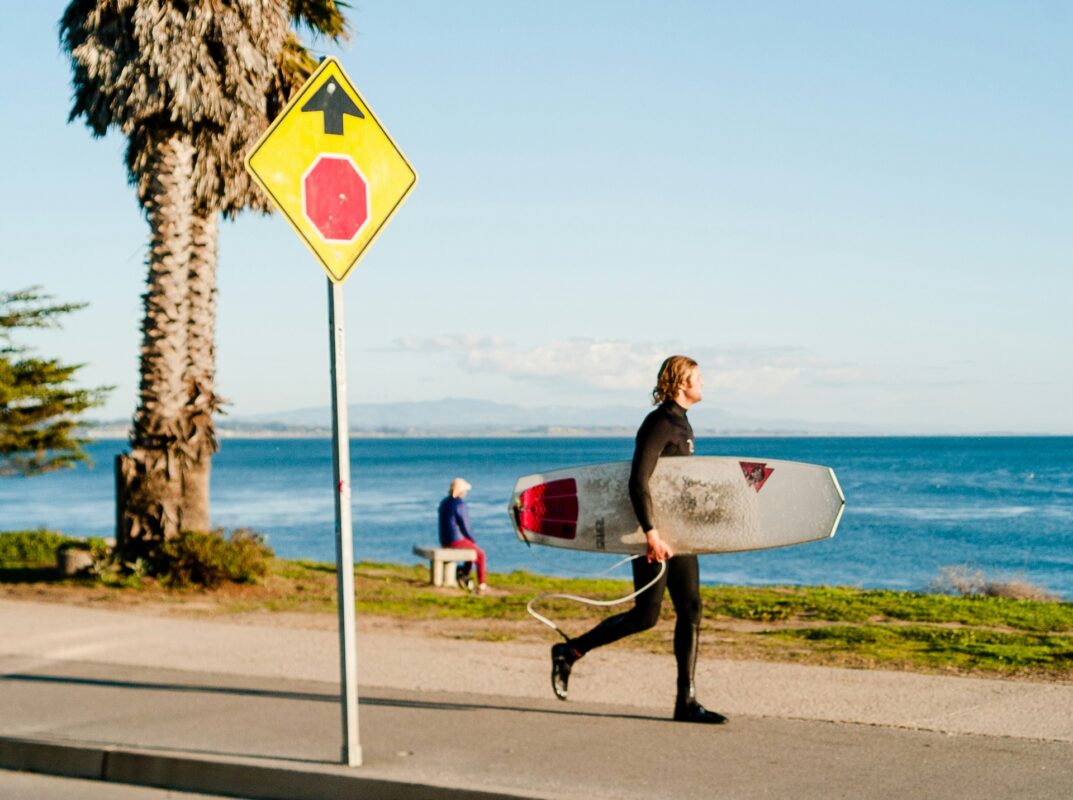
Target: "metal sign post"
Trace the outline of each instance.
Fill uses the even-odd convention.
[[[246,155],[245,167],[328,273],[337,567],[343,737],[342,762],[352,767],[363,763],[358,734],[358,716],[354,574],[342,284],[417,182],[416,173],[353,85],[336,59],[326,58]]]
[[[335,522],[337,569],[337,588],[341,674],[342,728],[343,735],[342,762],[350,766],[361,766],[362,754],[359,737],[358,712],[354,566],[351,509],[350,470],[343,304],[343,286],[328,278],[328,313],[330,333],[330,360],[333,425],[333,467],[335,486]]]

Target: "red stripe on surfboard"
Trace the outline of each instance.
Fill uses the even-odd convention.
[[[578,515],[578,501],[576,497],[558,497],[554,498],[547,498],[533,502],[524,506],[524,510],[537,518],[547,521],[567,523],[576,523]]]
[[[523,528],[542,535],[566,539],[574,539],[576,535],[578,511],[577,487],[574,479],[562,479],[530,487],[520,494],[518,502],[518,521]]]
[[[538,500],[550,497],[572,496],[576,498],[577,492],[576,481],[572,479],[560,479],[545,483],[539,484],[523,491],[520,497],[523,501],[530,500]]]

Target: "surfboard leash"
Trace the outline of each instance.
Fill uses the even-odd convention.
[[[527,612],[535,619],[551,628],[565,639],[567,643],[572,639],[557,625],[551,620],[534,610],[534,605],[539,601],[547,599],[563,599],[588,605],[600,607],[608,607],[624,603],[632,600],[659,582],[663,577],[667,568],[667,563],[664,559],[660,564],[660,570],[655,578],[643,587],[623,597],[611,600],[598,600],[565,593],[546,593],[538,595],[529,601],[526,608]],[[641,556],[635,555],[626,558],[614,565],[612,569]]]
[[[538,601],[549,599],[563,599],[588,605],[600,607],[609,607],[627,602],[635,598],[659,582],[666,572],[667,562],[663,560],[660,564],[660,571],[654,579],[643,587],[623,597],[612,600],[600,600],[562,593],[543,593],[531,599],[527,604],[526,611],[535,619],[551,628],[561,636],[567,643],[572,639],[558,626],[551,620],[535,611],[534,606]],[[534,555],[537,551],[524,533],[524,529],[519,520],[516,529],[519,538],[527,545],[527,547]],[[627,556],[597,575],[602,575],[610,572],[622,565],[640,557],[640,554]],[[514,506],[513,511],[517,520],[518,508]],[[578,571],[574,574],[583,574]],[[539,556],[534,556],[539,560]]]

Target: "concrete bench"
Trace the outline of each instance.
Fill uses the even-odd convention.
[[[430,567],[430,581],[433,586],[453,586],[456,581],[457,562],[471,562],[476,560],[477,555],[475,550],[466,548],[424,547],[413,546],[413,553],[429,561]]]

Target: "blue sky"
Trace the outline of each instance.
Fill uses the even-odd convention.
[[[717,426],[719,412],[754,418],[854,423],[892,432],[1073,432],[1073,46],[1073,6],[1065,2],[544,2],[365,2],[349,11],[355,38],[335,54],[421,176],[419,184],[346,284],[350,400],[380,402],[474,397],[524,405],[637,405],[641,412],[658,362],[669,352],[693,353],[705,368],[708,396],[695,415]],[[67,124],[70,67],[56,43],[63,2],[4,2],[0,51],[5,75],[2,289],[39,284],[62,299],[90,303],[61,330],[26,338],[43,352],[84,364],[83,383],[117,385],[102,418],[128,418],[136,402],[138,332],[148,230],[126,180],[119,136],[94,140],[82,123]],[[219,386],[236,416],[329,403],[325,275],[282,218],[247,215],[223,227],[220,241]]]

